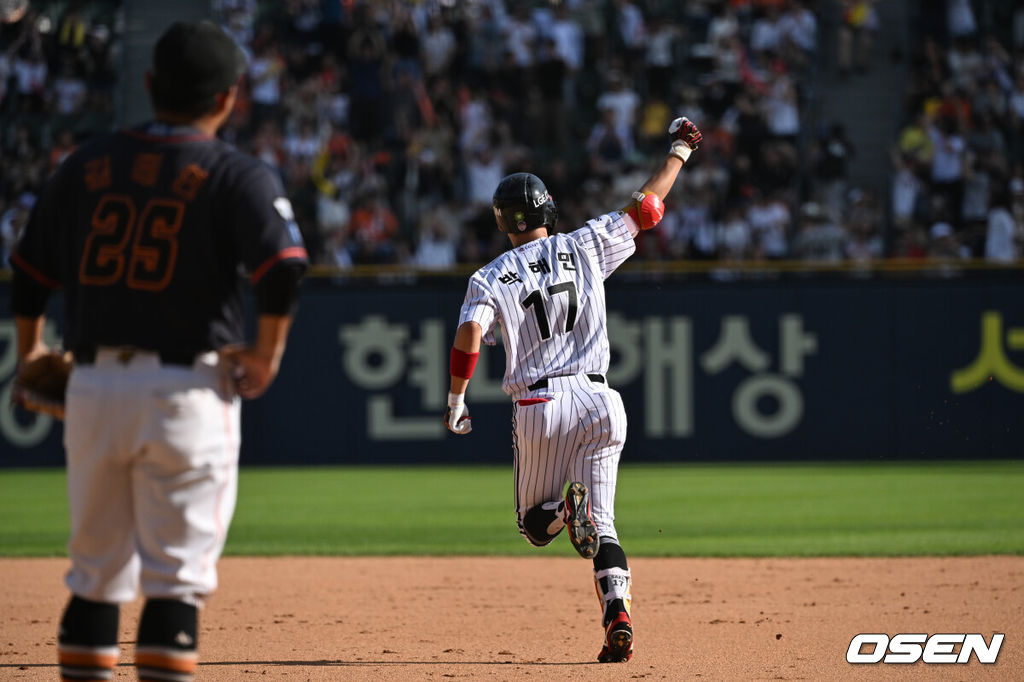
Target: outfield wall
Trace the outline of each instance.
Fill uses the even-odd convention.
[[[1024,306],[1020,275],[1005,273],[933,279],[780,277],[741,281],[646,281],[636,273],[617,277],[608,290],[609,334],[613,352],[609,380],[623,395],[631,423],[624,458],[640,461],[963,459],[1014,458],[1023,452],[1020,423],[1024,408]],[[505,356],[500,348],[485,350],[467,396],[475,427],[471,435],[457,438],[443,429],[448,355],[466,279],[426,279],[415,285],[308,280],[281,373],[269,393],[243,410],[243,464],[495,462],[511,461],[511,405],[499,386]],[[61,426],[45,418],[35,419],[6,408],[14,366],[13,323],[8,314],[0,321],[0,467],[61,464]],[[1,283],[0,293],[6,301],[9,283]],[[57,339],[58,325],[48,330]]]

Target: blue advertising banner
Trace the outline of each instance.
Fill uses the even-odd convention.
[[[623,278],[609,283],[610,385],[622,393],[630,420],[625,461],[742,461],[962,459],[1011,458],[1022,454],[1020,416],[1024,411],[1024,307],[1017,279],[853,280],[788,279],[734,282],[642,282]],[[313,279],[307,283],[279,378],[265,396],[244,406],[242,460],[244,464],[511,462],[511,402],[500,389],[505,357],[501,345],[485,349],[467,394],[475,429],[466,437],[448,433],[442,423],[448,384],[448,355],[463,294],[463,281],[429,281],[416,285],[354,286]],[[61,424],[4,408],[0,410],[0,467],[61,464]],[[0,400],[7,404],[15,365],[13,319],[0,319]],[[59,339],[59,326],[46,327],[52,343]]]

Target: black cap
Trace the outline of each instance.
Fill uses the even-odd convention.
[[[214,94],[225,91],[236,84],[248,67],[245,54],[235,41],[215,23],[208,20],[175,22],[165,31],[156,44],[153,51],[152,92],[156,107],[178,111],[188,111],[208,101]]]

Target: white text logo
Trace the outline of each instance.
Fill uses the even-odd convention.
[[[894,635],[891,639],[885,633],[863,633],[854,636],[848,649],[846,659],[849,663],[872,664],[883,662],[889,664],[912,664],[919,660],[931,664],[967,664],[973,652],[980,663],[995,663],[1004,638],[1004,633],[994,633],[988,644],[983,635],[958,633],[934,634],[903,633]],[[959,652],[955,650],[960,645]]]

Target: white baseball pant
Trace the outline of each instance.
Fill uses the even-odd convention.
[[[116,349],[99,349],[94,364],[73,366],[67,393],[65,435],[71,527],[68,549],[72,564],[65,581],[72,593],[89,600],[120,603],[134,600],[140,587],[146,597],[201,599],[217,587],[216,561],[220,558],[236,502],[240,429],[240,403],[215,352],[200,355],[192,366],[161,365],[157,354],[137,351],[128,359]]]
[[[618,540],[614,524],[614,503],[618,466],[627,431],[627,418],[620,394],[606,385],[581,375],[549,378],[547,387],[517,395],[513,411],[516,516],[522,534],[525,513],[535,505],[561,500],[566,482],[582,481],[590,492],[592,518],[600,536]]]

